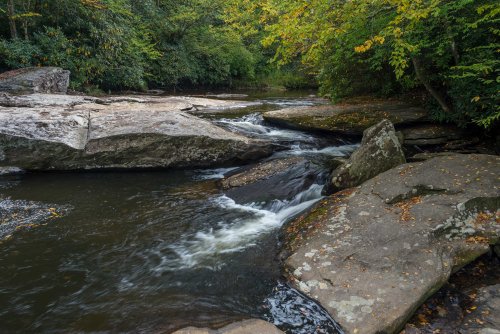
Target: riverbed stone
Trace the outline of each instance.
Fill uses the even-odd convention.
[[[222,188],[226,190],[232,188],[244,186],[249,184],[268,179],[275,175],[283,172],[300,163],[304,163],[306,159],[299,157],[292,157],[290,158],[278,159],[260,163],[246,170],[240,171],[237,173],[224,178],[221,182]]]
[[[288,108],[264,113],[263,118],[270,123],[306,131],[317,131],[348,135],[354,135],[358,136],[362,135],[364,130],[378,123],[384,119],[390,120],[395,126],[399,127],[426,121],[429,119],[427,111],[421,107],[398,101],[385,100],[387,101],[380,101],[361,103],[299,107]]]
[[[28,170],[65,170],[107,168],[137,168],[202,167],[250,161],[270,155],[273,147],[269,142],[247,138],[219,127],[208,121],[185,112],[195,107],[194,103],[202,104],[207,107],[226,106],[228,101],[217,102],[206,99],[193,99],[178,97],[111,97],[104,99],[76,96],[68,98],[60,95],[35,94],[28,96],[11,99],[7,102],[18,106],[0,106],[0,166],[15,166]]]
[[[285,239],[284,248],[286,275],[297,289],[319,302],[343,328],[346,333],[395,333],[402,328],[418,307],[447,281],[451,273],[490,250],[490,246],[498,243],[500,232],[500,156],[471,154],[436,158],[422,162],[405,164],[385,172],[366,182],[359,187],[344,190],[325,199],[308,213],[293,221],[284,228]]]
[[[442,145],[452,141],[458,140],[464,137],[465,134],[463,130],[453,125],[426,123],[428,124],[421,124],[412,126],[401,130],[404,138],[404,145],[428,146],[431,145]]]
[[[245,203],[269,201],[276,199],[289,200],[299,193],[305,190],[315,183],[323,172],[322,167],[302,157],[289,157],[263,162],[256,165],[245,167],[239,170],[220,181],[221,186],[227,196],[233,199],[238,203]]]
[[[172,334],[280,334],[284,333],[272,324],[262,320],[252,319],[234,323],[217,330],[213,330],[204,328],[200,328],[190,327],[176,331]]]
[[[326,186],[324,192],[330,194],[340,190],[353,187],[358,185],[387,170],[406,162],[405,157],[400,143],[396,135],[394,127],[390,121],[386,120],[382,121],[366,130],[365,130],[360,147],[353,153],[346,163],[342,165],[333,171],[329,182]]]
[[[31,67],[5,72],[0,74],[0,91],[16,94],[41,93],[66,93],[69,85],[70,72],[57,67]]]

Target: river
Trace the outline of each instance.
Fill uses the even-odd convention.
[[[274,127],[264,123],[261,115],[263,111],[290,106],[314,105],[325,101],[307,95],[251,96],[247,98],[258,103],[251,107],[221,112],[217,110],[205,112],[203,116],[224,127],[252,137],[274,140],[285,148],[269,159],[302,155],[318,168],[312,181],[303,183],[298,170],[293,179],[282,179],[283,184],[291,190],[282,196],[246,198],[233,198],[219,189],[216,182],[226,174],[237,172],[239,167],[199,170],[62,173],[29,173],[0,177],[0,265],[0,333],[132,332],[169,332],[185,326],[215,327],[250,317],[262,318],[275,323],[290,334],[337,333],[336,324],[320,307],[281,282],[280,272],[278,231],[283,224],[319,200],[331,157],[347,157],[357,146],[351,142]]]

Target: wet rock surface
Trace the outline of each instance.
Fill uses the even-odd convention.
[[[35,67],[31,68],[25,68],[11,71],[0,74],[0,92],[7,92],[15,94],[44,93],[66,93],[69,85],[70,72],[56,67]]]
[[[259,333],[266,334],[279,334],[283,332],[278,329],[272,324],[262,320],[247,320],[231,324],[227,326],[217,330],[212,330],[204,328],[200,328],[190,327],[176,331],[172,334],[255,334]]]
[[[23,170],[17,167],[0,167],[0,176],[16,174],[20,174],[24,172]]]
[[[329,182],[325,188],[325,193],[330,194],[340,190],[356,186],[383,172],[406,162],[404,154],[393,126],[388,120],[384,120],[365,131],[360,146],[343,165],[333,171]]]
[[[71,208],[67,207],[59,206],[38,202],[19,200],[14,200],[7,198],[0,198],[0,244],[2,240],[11,238],[13,233],[20,230],[32,229],[51,222],[60,217]]]
[[[456,155],[448,157],[435,158],[421,163],[405,164],[381,174],[358,187],[342,191],[325,199],[307,214],[293,221],[284,228],[285,238],[286,275],[298,290],[315,299],[325,308],[347,333],[392,333],[401,329],[419,306],[445,283],[453,272],[488,251],[498,240],[500,233],[500,179],[500,158],[496,156],[480,155]]]
[[[265,319],[277,326],[282,330],[288,333],[301,334],[341,334],[342,330],[331,317],[328,312],[315,302],[295,289],[291,288],[287,284],[279,283],[270,296],[265,301],[264,308],[267,310],[264,315]]]
[[[184,112],[198,107],[225,107],[232,104],[227,101],[217,101],[197,98],[111,97],[104,100],[92,97],[34,94],[26,96],[16,97],[4,95],[0,102],[0,166],[15,166],[29,170],[63,170],[109,168],[203,167],[226,163],[251,161],[269,155],[272,151],[271,143],[259,140],[255,140],[227,131],[207,121]]]
[[[411,145],[423,146],[432,145],[441,145],[461,139],[464,135],[464,131],[455,126],[450,125],[430,124],[420,124],[401,130],[404,137],[404,145]]]
[[[384,102],[375,102],[340,105],[330,105],[307,107],[299,107],[283,109],[275,111],[271,111],[264,114],[264,119],[270,123],[307,131],[324,131],[338,134],[353,135],[362,135],[364,130],[378,123],[384,119],[390,120],[394,125],[399,126],[407,125],[428,120],[428,114],[423,108],[400,102],[388,101]]]
[[[240,203],[245,203],[266,201],[274,199],[282,199],[289,200],[302,191],[308,188],[322,177],[323,173],[322,167],[302,157],[290,157],[292,158],[277,159],[265,162],[239,170],[236,174],[227,177],[220,182],[221,186],[225,191],[226,195]]]
[[[493,333],[500,331],[500,259],[492,253],[482,257],[453,274],[448,282],[434,295],[423,304],[405,327],[401,334],[431,334],[435,333],[446,334],[464,333],[468,334]]]
[[[226,177],[221,181],[222,188],[226,190],[231,188],[240,187],[252,183],[267,179],[275,175],[288,170],[295,165],[307,161],[303,158],[297,157],[274,160],[262,163],[252,167],[248,171],[238,172],[237,174]]]

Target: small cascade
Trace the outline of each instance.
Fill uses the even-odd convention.
[[[216,121],[216,123],[226,128],[231,131],[241,133],[247,136],[255,138],[266,139],[281,142],[295,141],[312,143],[316,140],[314,136],[302,132],[279,128],[265,124],[264,120],[261,113],[253,113],[237,118],[223,118]]]
[[[274,200],[269,203],[262,203],[238,204],[230,198],[224,195],[213,199],[214,203],[223,210],[237,213],[242,217],[228,221],[221,221],[214,227],[196,232],[194,235],[186,235],[181,237],[181,241],[168,247],[176,254],[177,258],[162,262],[154,271],[174,270],[190,268],[199,266],[219,268],[221,264],[220,255],[241,251],[247,248],[254,246],[261,236],[278,228],[285,222],[309,207],[322,198],[321,193],[323,186],[318,184],[313,184],[310,188],[298,194],[291,200]]]

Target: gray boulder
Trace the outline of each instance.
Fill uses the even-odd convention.
[[[395,131],[394,127],[389,120],[384,120],[369,129],[365,130],[361,145],[351,156],[345,164],[334,170],[330,178],[330,182],[326,186],[324,192],[330,194],[340,190],[356,186],[368,180],[381,173],[405,162],[405,157]]]
[[[70,72],[57,67],[30,67],[11,71],[0,74],[0,91],[16,94],[43,93],[66,93],[69,85]]]
[[[27,170],[67,170],[109,168],[134,168],[201,167],[245,162],[264,157],[272,153],[272,145],[268,142],[250,139],[223,129],[206,120],[190,115],[183,111],[192,107],[191,101],[181,98],[140,99],[132,97],[109,98],[103,101],[92,97],[50,98],[55,95],[35,95],[15,100],[25,107],[0,107],[0,166],[15,166]],[[218,104],[209,100],[197,101],[213,106]]]
[[[286,275],[295,287],[320,303],[342,327],[347,334],[397,333],[422,303],[445,283],[453,272],[490,250],[490,245],[498,243],[500,232],[498,221],[500,213],[500,157],[487,155],[456,155],[448,157],[441,157],[418,163],[405,164],[385,172],[366,182],[359,187],[342,191],[322,201],[307,214],[293,221],[284,228],[285,241]]]
[[[200,328],[190,327],[183,329],[177,331],[171,334],[280,334],[284,333],[270,323],[265,321],[261,320],[252,319],[234,323],[217,330],[213,330],[204,328]]]

